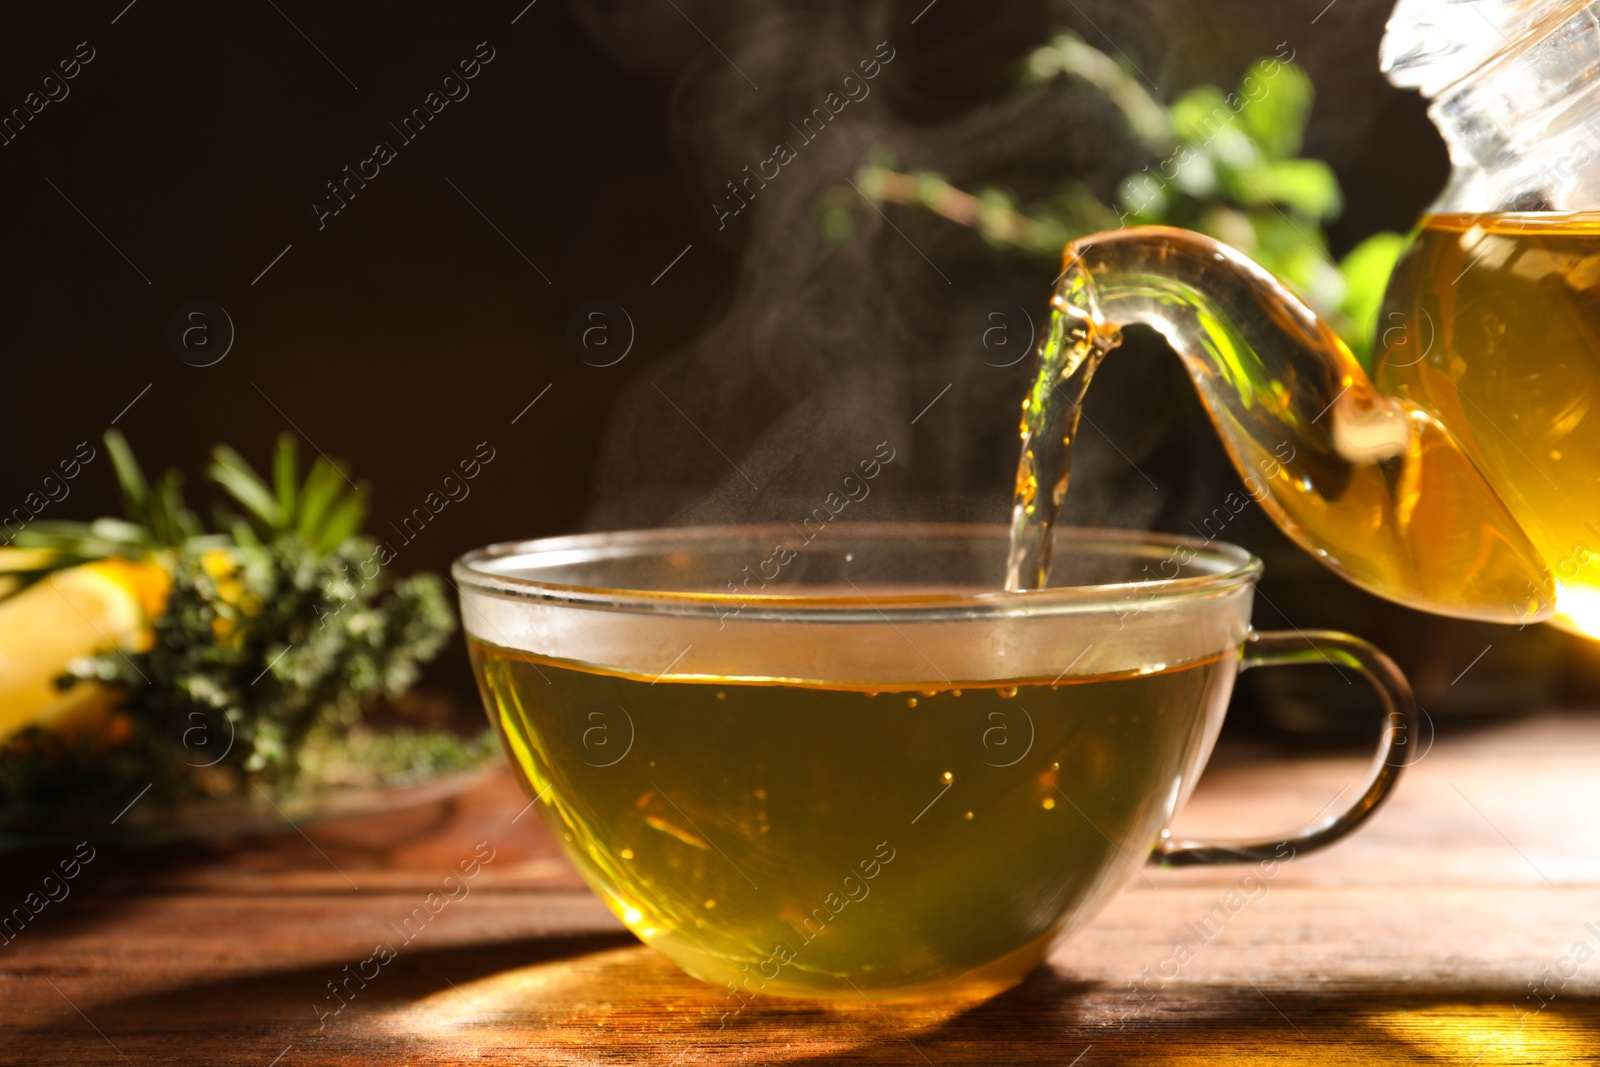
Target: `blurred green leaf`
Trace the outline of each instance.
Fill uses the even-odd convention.
[[[319,542],[325,545],[336,546],[359,531],[367,513],[369,488],[363,484],[342,499],[329,514],[319,535]]]
[[[1171,105],[1170,112],[1172,128],[1179,138],[1190,145],[1199,146],[1207,144],[1219,133],[1230,126],[1237,119],[1221,90],[1211,85],[1200,85],[1184,93]]]
[[[179,515],[184,510],[181,495],[182,473],[176,469],[168,471],[157,480],[150,498],[149,525],[157,543],[164,545],[175,545],[184,540]]]
[[[323,457],[319,457],[314,463],[301,492],[297,525],[300,532],[315,543],[320,542],[324,520],[330,507],[346,486],[343,474],[336,466]]]
[[[1332,169],[1319,160],[1292,159],[1273,161],[1239,172],[1233,192],[1240,203],[1281,205],[1309,219],[1322,221],[1337,217],[1343,207],[1342,194]]]
[[[297,437],[288,431],[279,436],[274,459],[274,484],[281,523],[286,526],[295,523],[298,497],[298,460]]]
[[[1408,241],[1401,234],[1385,232],[1371,236],[1356,246],[1340,261],[1339,269],[1346,282],[1346,291],[1340,308],[1350,328],[1340,331],[1349,346],[1363,358],[1370,352],[1378,316],[1390,277]]]
[[[207,469],[207,476],[219,485],[267,529],[272,530],[281,526],[281,515],[276,497],[252,467],[233,449],[225,445],[217,445],[213,450],[213,462]]]
[[[1022,85],[1039,86],[1065,74],[1076,77],[1097,88],[1119,108],[1137,137],[1151,150],[1161,152],[1171,149],[1172,129],[1166,109],[1148,93],[1137,74],[1122,63],[1092,47],[1071,31],[1062,31],[1048,43],[1034,50],[1023,63]]]
[[[112,460],[126,518],[135,521],[143,521],[147,514],[149,491],[145,477],[124,436],[116,429],[108,429],[103,438]]]
[[[1241,104],[1239,117],[1245,131],[1269,159],[1287,160],[1299,153],[1314,99],[1314,89],[1309,76],[1297,66],[1268,59],[1255,62],[1242,79],[1237,97]]]

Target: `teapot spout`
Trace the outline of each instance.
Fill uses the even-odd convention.
[[[1266,270],[1227,245],[1188,231],[1152,226],[1090,235],[1066,246],[1064,271],[1053,295],[1050,330],[1040,350],[1039,378],[1024,406],[1024,451],[1014,531],[1055,518],[1068,474],[1064,445],[1076,431],[1077,407],[1096,366],[1128,325],[1143,324],[1157,330],[1179,356],[1246,488],[1285,534],[1343,577],[1377,595],[1432,613],[1503,623],[1526,623],[1550,617],[1556,607],[1556,585],[1541,554],[1446,426],[1414,402],[1382,396],[1346,346],[1307,306]]]

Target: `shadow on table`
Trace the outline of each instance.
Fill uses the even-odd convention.
[[[354,836],[377,820],[352,820],[313,829],[325,843],[338,831],[353,828],[348,840],[333,839],[322,854],[293,831],[239,838],[135,845],[84,842],[77,846],[37,847],[0,851],[0,911],[26,904],[33,916],[19,924],[30,931],[48,928],[58,934],[80,933],[116,922],[121,912],[144,895],[167,892],[223,871],[227,889],[237,893],[282,891],[276,879],[320,877],[344,887],[341,869],[362,874],[373,867],[386,865],[394,846],[447,825],[456,813],[453,801],[445,801],[392,816],[382,835]],[[99,906],[85,907],[84,900],[95,900]]]
[[[265,1064],[289,1046],[316,1059],[337,1050],[340,1054],[422,1038],[404,1021],[419,1005],[503,973],[514,973],[604,954],[638,942],[631,934],[621,932],[521,939],[427,950],[405,948],[385,964],[363,966],[371,956],[294,969],[259,972],[209,983],[184,985],[114,1001],[85,1005],[71,1002],[57,984],[61,1004],[48,1021],[22,1030],[0,1028],[0,1064],[103,1063],[144,1056],[159,1062]],[[151,986],[161,986],[160,974],[151,974]]]
[[[489,876],[524,887],[511,873],[537,862],[546,866],[537,883],[542,889],[575,888],[583,884],[560,857],[558,845],[529,818],[518,828],[511,823],[527,802],[509,774],[501,772],[464,794],[373,815],[345,817],[298,826],[287,823],[277,832],[164,843],[135,844],[100,842],[0,850],[0,917],[25,904],[32,914],[19,923],[32,938],[49,929],[51,936],[81,935],[114,925],[143,898],[177,892],[227,894],[240,897],[343,891],[358,882],[363,888],[422,894],[435,888],[438,874],[474,853],[477,841],[492,841],[497,861]]]
[[[799,1064],[1105,1064],[1315,1063],[1540,1064],[1591,1062],[1600,1043],[1600,997],[1560,996],[1534,1015],[1524,990],[1394,981],[1312,995],[1251,985],[1171,985],[1143,1008],[1132,995],[1043,967],[1018,987],[978,1006],[954,1007],[869,1002],[810,1003],[762,997],[744,1004],[692,979],[625,934],[527,940],[403,953],[363,986],[351,982],[347,1001],[334,999],[327,984],[348,978],[342,963],[255,975],[87,1006],[85,1015],[65,1003],[49,1024],[6,1038],[0,1063],[112,1062],[113,1050],[136,1063],[141,1055],[166,1062],[282,1063],[395,1061],[450,1065],[468,1060],[506,1063]]]

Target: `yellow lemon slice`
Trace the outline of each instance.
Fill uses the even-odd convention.
[[[86,728],[103,719],[115,696],[99,684],[80,684],[62,692],[53,683],[74,659],[117,648],[132,651],[146,648],[150,640],[146,602],[156,599],[140,591],[162,583],[143,574],[156,565],[110,560],[60,570],[0,602],[0,743],[29,724],[64,731]]]
[[[51,549],[27,549],[6,546],[0,548],[0,572],[34,570],[44,567],[54,558],[55,554]]]

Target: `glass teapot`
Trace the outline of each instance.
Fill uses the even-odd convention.
[[[1178,352],[1246,486],[1288,535],[1355,585],[1430,613],[1507,623],[1545,620],[1600,637],[1600,351],[1600,3],[1542,0],[1400,0],[1381,50],[1384,70],[1394,84],[1421,89],[1449,146],[1453,170],[1448,186],[1417,227],[1386,291],[1370,377],[1335,335],[1283,284],[1244,255],[1205,236],[1161,227],[1092,234],[1068,246],[1040,369],[1055,348],[1054,384],[1083,387],[1123,325],[1146,324]]]

